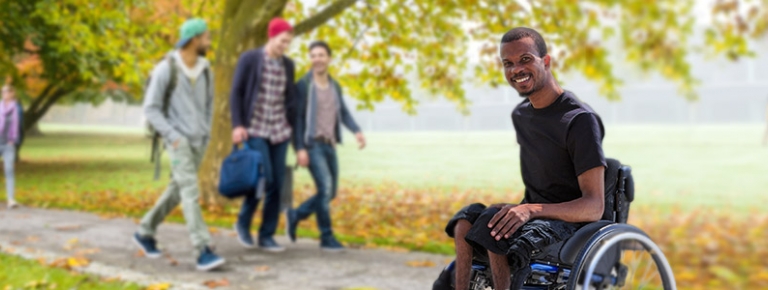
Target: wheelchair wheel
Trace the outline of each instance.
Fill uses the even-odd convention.
[[[581,251],[572,271],[566,289],[652,289],[675,290],[676,286],[671,268],[666,258],[659,248],[646,234],[636,227],[625,224],[613,224],[603,228],[595,234]]]

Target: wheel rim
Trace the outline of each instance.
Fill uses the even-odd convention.
[[[673,274],[667,260],[657,245],[646,236],[635,232],[625,232],[612,235],[601,242],[599,246],[589,260],[583,280],[580,285],[582,289],[595,289],[590,281],[599,280],[600,275],[594,275],[601,259],[611,251],[618,250],[620,267],[613,266],[610,278],[620,280],[621,272],[627,272],[623,284],[609,283],[608,289],[653,289],[676,290]]]

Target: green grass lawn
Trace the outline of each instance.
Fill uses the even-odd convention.
[[[26,289],[74,289],[87,290],[92,289],[96,290],[127,289],[143,289],[139,285],[116,281],[107,282],[100,278],[95,276],[73,273],[66,270],[42,265],[36,261],[24,259],[16,256],[4,254],[0,254],[0,287],[7,290]]]
[[[713,207],[723,206],[736,211],[755,208],[768,200],[768,148],[759,145],[763,127],[759,125],[714,125],[700,126],[674,125],[653,125],[631,126],[608,126],[604,146],[605,154],[632,166],[637,188],[637,204],[667,208],[678,207],[687,210],[702,206]],[[339,149],[342,184],[371,185],[394,182],[406,188],[418,189],[431,194],[451,194],[459,190],[479,189],[500,194],[523,191],[519,168],[519,149],[515,142],[514,132],[505,132],[487,132],[375,133],[367,134],[369,146],[360,152],[354,145],[352,136],[346,136],[347,143]],[[84,127],[43,125],[44,137],[29,138],[22,152],[23,161],[17,168],[17,187],[21,190],[33,190],[55,194],[66,191],[87,192],[113,191],[130,194],[144,194],[162,191],[166,181],[152,181],[153,166],[149,163],[149,141],[141,135],[141,130],[104,127]],[[311,181],[305,169],[297,175],[297,184],[307,184]],[[163,176],[169,172],[164,165]]]

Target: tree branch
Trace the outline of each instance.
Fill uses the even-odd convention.
[[[55,103],[68,93],[68,92],[62,89],[57,89],[47,98],[43,102],[42,106],[38,109],[34,111],[29,110],[25,113],[24,117],[25,121],[24,123],[25,131],[33,127],[47,112]]]
[[[300,35],[306,33],[313,30],[319,26],[323,24],[346,9],[355,4],[359,0],[338,0],[326,7],[318,13],[306,19],[298,24],[294,28],[294,35]]]
[[[27,111],[32,111],[37,110],[37,109],[43,101],[48,95],[55,86],[52,84],[48,84],[42,92],[35,98],[27,109]]]

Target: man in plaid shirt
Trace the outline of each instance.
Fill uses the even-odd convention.
[[[285,250],[273,238],[279,220],[280,193],[285,177],[287,147],[292,135],[293,108],[296,92],[294,81],[295,69],[293,61],[284,55],[293,37],[291,25],[283,19],[275,18],[270,22],[268,30],[269,40],[264,47],[248,51],[241,55],[236,68],[230,99],[233,130],[232,137],[235,144],[246,142],[248,147],[253,150],[259,150],[265,158],[264,163],[267,185],[263,211],[263,216],[258,238],[258,247],[267,251],[278,252]],[[255,246],[250,232],[253,216],[258,206],[259,200],[256,195],[246,195],[235,226],[239,242],[248,249]]]

